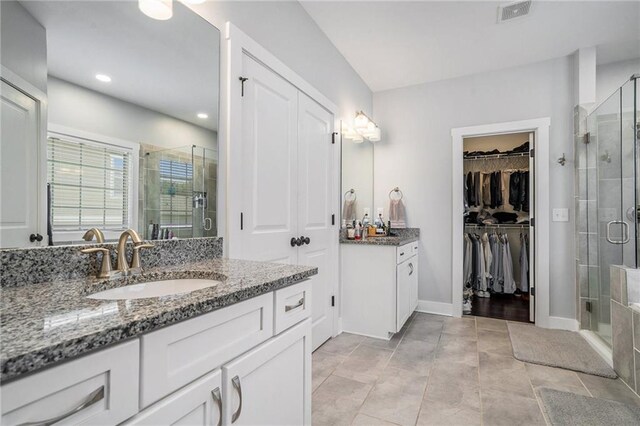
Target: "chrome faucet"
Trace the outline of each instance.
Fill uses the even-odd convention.
[[[104,243],[105,240],[103,232],[100,229],[96,228],[92,228],[88,230],[87,230],[83,236],[82,238],[86,241],[90,241],[95,237],[97,243]]]
[[[132,229],[126,229],[121,235],[118,241],[117,248],[117,257],[116,270],[126,276],[132,273],[140,272],[141,268],[140,261],[140,250],[142,249],[155,247],[154,245],[149,243],[144,243],[137,232]],[[126,257],[126,243],[130,237],[134,245],[131,263],[128,263]]]

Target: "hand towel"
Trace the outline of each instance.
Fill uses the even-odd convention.
[[[350,223],[356,220],[356,215],[355,200],[345,200],[344,199],[342,219],[346,221],[346,223]]]
[[[391,228],[406,228],[405,209],[401,199],[391,199],[389,209],[389,219],[391,223]]]

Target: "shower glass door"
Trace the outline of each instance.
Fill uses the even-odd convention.
[[[193,237],[205,237],[217,235],[216,222],[216,190],[217,164],[218,160],[216,151],[211,149],[194,146],[192,147],[193,181],[192,222],[193,230]]]
[[[589,316],[589,328],[611,346],[610,281],[610,265],[636,266],[636,162],[635,137],[629,130],[634,127],[634,113],[635,95],[632,80],[611,96],[587,117],[587,129],[589,133],[587,148],[587,184],[588,200],[592,207],[587,209],[587,221],[591,224],[587,243],[589,268],[588,302],[586,309]],[[634,97],[629,97],[629,88],[631,92]]]

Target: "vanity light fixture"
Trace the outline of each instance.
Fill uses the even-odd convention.
[[[198,118],[203,119],[207,119],[209,117],[208,114],[204,113],[198,113],[197,116]]]
[[[173,0],[138,0],[138,4],[139,8],[143,13],[152,18],[158,20],[166,20],[170,19],[173,15]]]
[[[110,83],[112,80],[110,76],[103,74],[96,74],[95,77],[98,81],[106,83]]]
[[[352,140],[355,143],[362,143],[366,139],[373,143],[381,140],[381,131],[377,124],[372,120],[362,111],[358,111],[354,120],[354,128],[346,127],[343,133],[344,138]]]

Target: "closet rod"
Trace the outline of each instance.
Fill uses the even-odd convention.
[[[480,229],[481,228],[505,228],[520,229],[527,228],[531,225],[529,223],[525,224],[482,224],[484,225],[476,224],[469,224],[465,223],[465,227],[476,228]]]
[[[473,156],[465,156],[464,159],[465,161],[470,160],[477,160],[494,159],[507,158],[522,157],[529,156],[529,152],[524,152],[520,153],[513,153],[493,154]]]

